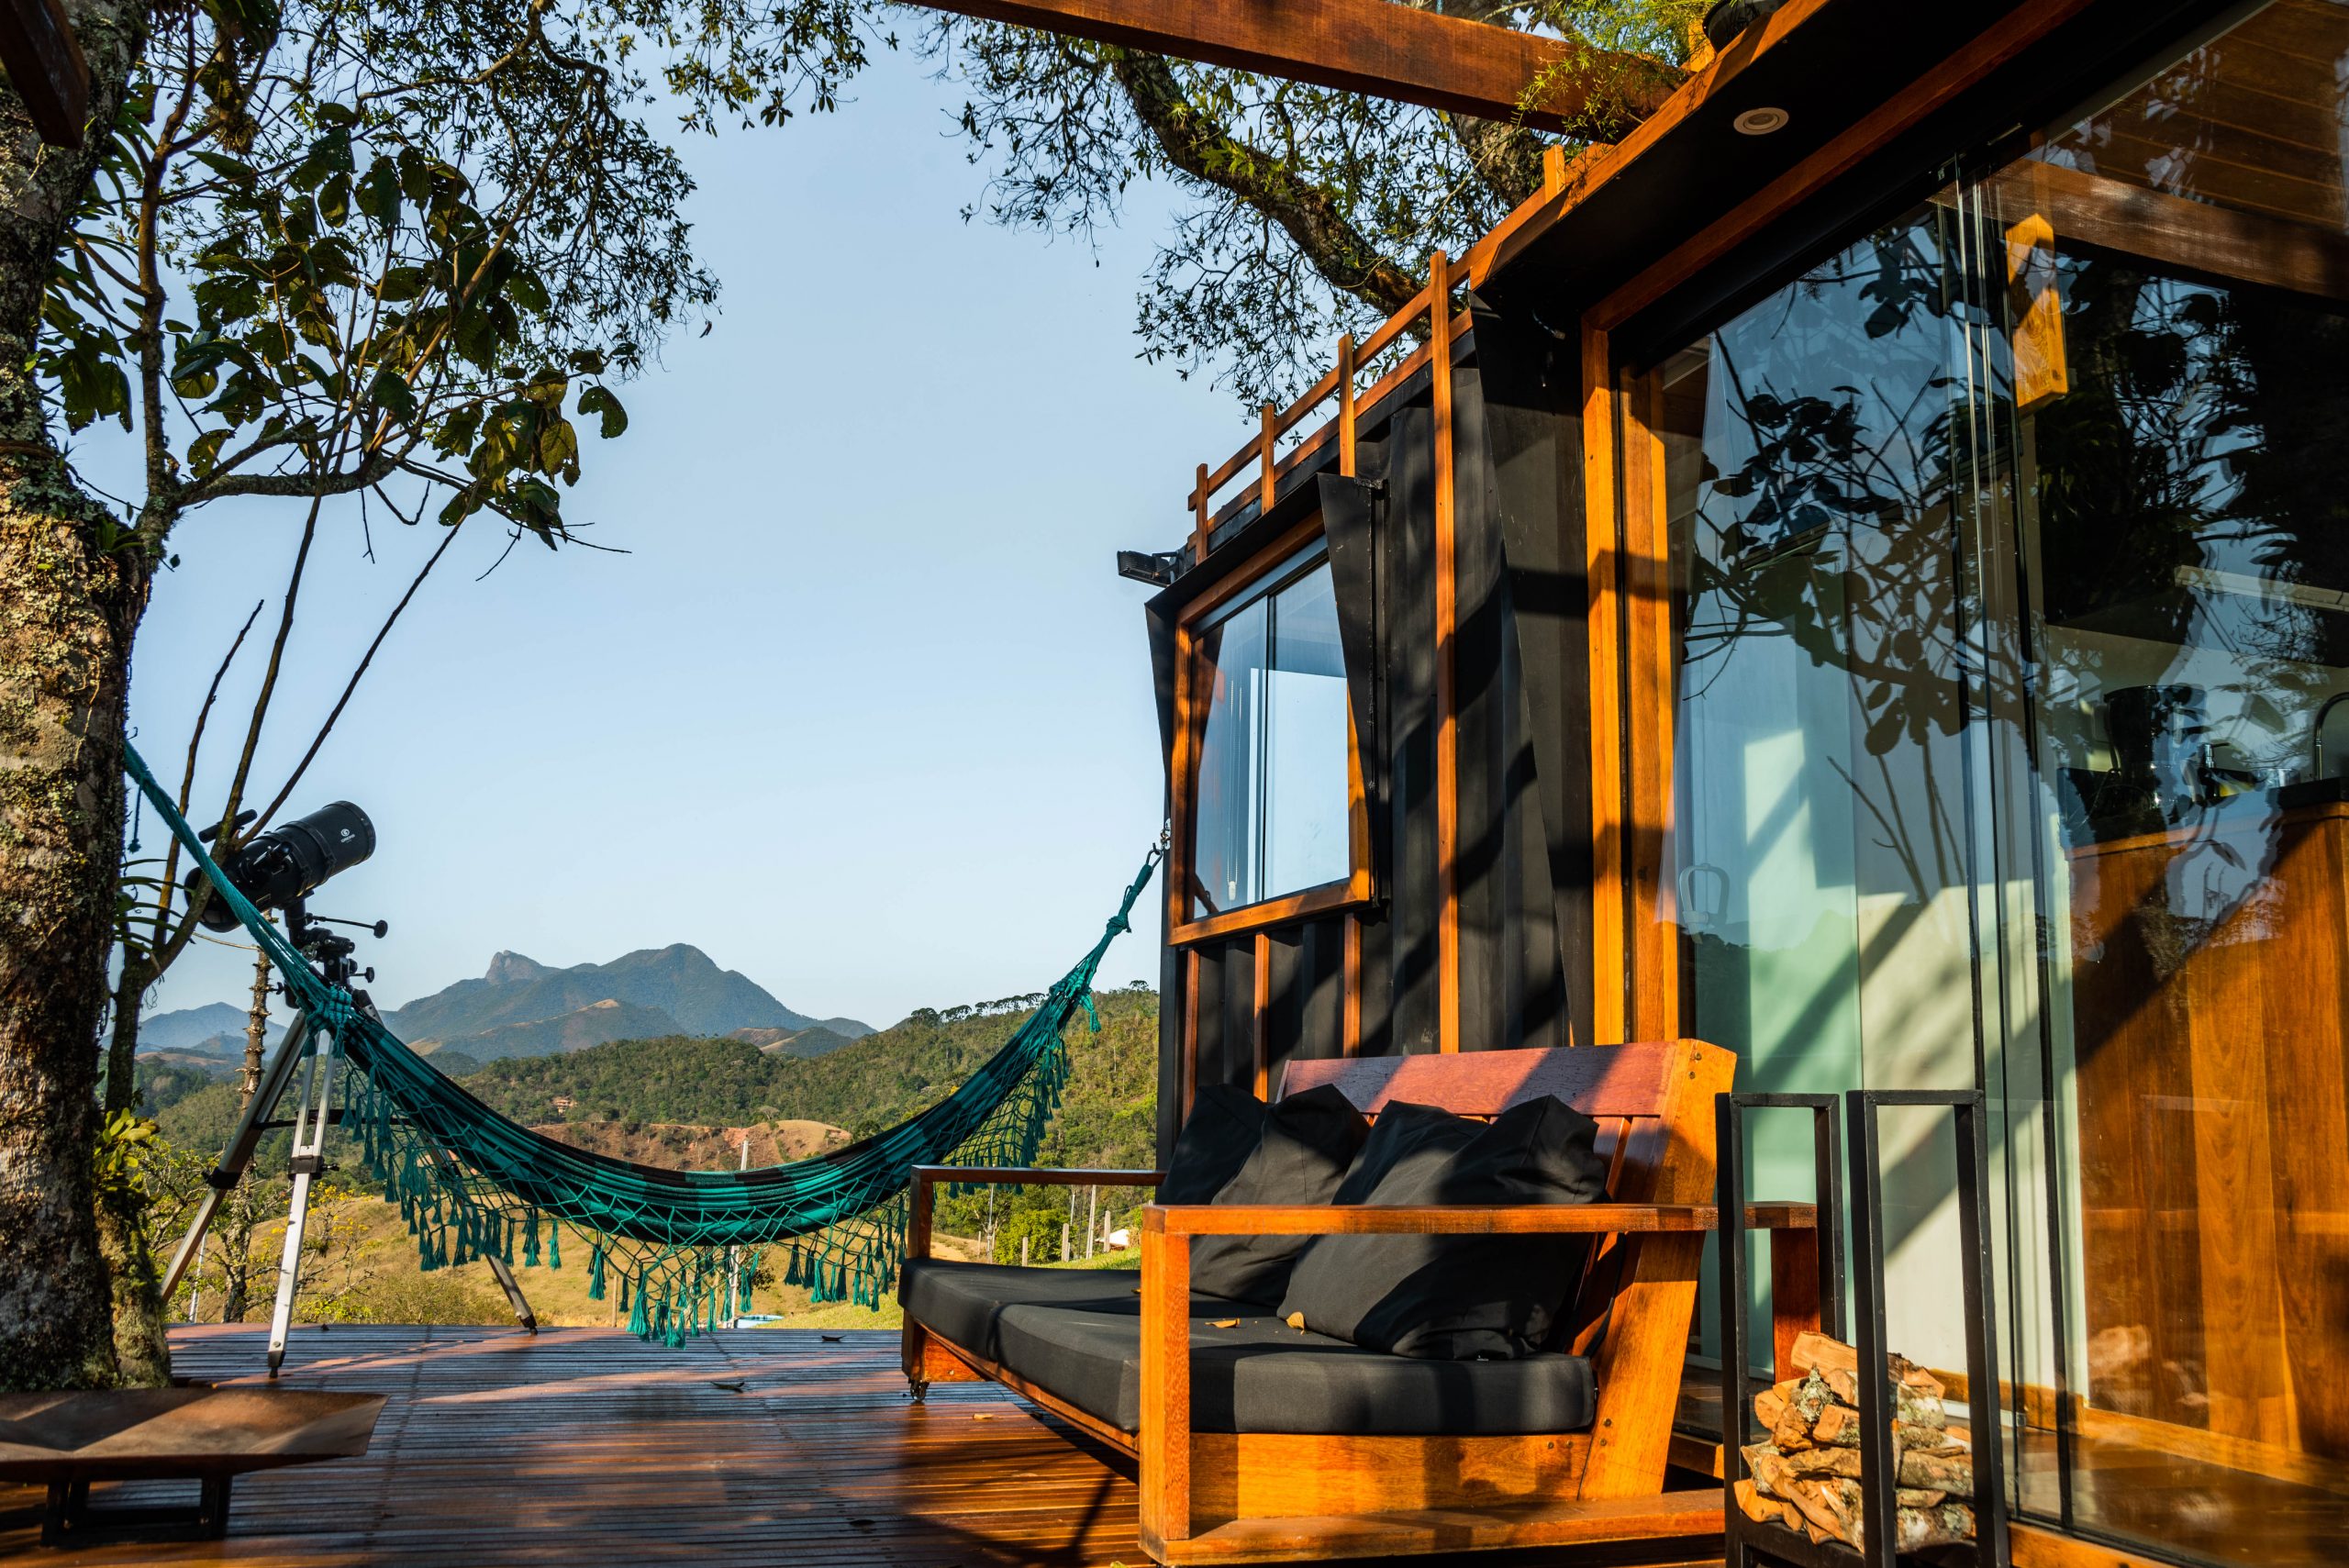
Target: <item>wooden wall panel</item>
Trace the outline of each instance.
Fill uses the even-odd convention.
[[[1359,919],[1361,985],[1356,1000],[1359,1010],[1359,1031],[1356,1055],[1381,1056],[1395,1053],[1392,1006],[1393,994],[1392,923],[1383,910],[1365,911]]]
[[[1389,1051],[1403,1053],[1439,1051],[1441,1044],[1439,912],[1442,895],[1437,872],[1436,799],[1436,630],[1434,600],[1432,420],[1427,406],[1415,404],[1395,418],[1387,480],[1391,569],[1384,574],[1388,595],[1383,620],[1390,631],[1386,669],[1393,876],[1387,901],[1391,983]]]
[[[1593,1035],[1588,595],[1583,541],[1582,438],[1578,349],[1531,318],[1479,309],[1475,336],[1496,528],[1499,535],[1512,639],[1506,673],[1518,695],[1516,719],[1526,744],[1511,756],[1510,791],[1523,789],[1516,770],[1531,773],[1530,828],[1521,854],[1542,864],[1524,866],[1526,925],[1521,934],[1528,975],[1538,973],[1540,950],[1556,952],[1559,991],[1546,995],[1530,983],[1520,1033],[1526,1045],[1591,1043]],[[1546,921],[1531,909],[1531,888],[1546,884],[1552,903]]]
[[[1509,903],[1508,803],[1504,794],[1514,694],[1504,689],[1503,648],[1507,634],[1500,545],[1495,526],[1478,373],[1468,366],[1456,374],[1453,392],[1454,585],[1455,629],[1453,638],[1456,857],[1452,890],[1456,906],[1458,1033],[1450,1049],[1486,1050],[1508,1043],[1517,996],[1508,982],[1508,952],[1514,945],[1515,911]]]

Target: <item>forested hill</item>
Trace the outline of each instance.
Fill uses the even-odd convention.
[[[462,1080],[466,1088],[506,1116],[526,1123],[602,1120],[739,1126],[788,1118],[830,1123],[860,1137],[904,1119],[949,1094],[1008,1040],[1039,997],[948,1009],[924,1009],[900,1023],[809,1061],[766,1053],[746,1040],[676,1037],[614,1042],[559,1056],[493,1062]],[[1092,1034],[1081,1011],[1067,1031],[1074,1070],[1058,1124],[1047,1140],[1046,1157],[1050,1163],[1152,1163],[1159,1001],[1154,992],[1139,987],[1099,994],[1100,1034]]]

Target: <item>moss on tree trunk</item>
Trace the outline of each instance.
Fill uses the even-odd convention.
[[[0,1390],[106,1385],[117,1378],[109,1272],[102,1251],[94,1193],[99,1037],[119,873],[123,793],[120,756],[131,639],[147,597],[150,542],[124,536],[113,549],[107,511],[72,481],[50,438],[30,364],[47,280],[112,124],[145,30],[145,6],[69,2],[66,10],[91,71],[91,131],[78,150],[42,146],[12,90],[0,83]]]

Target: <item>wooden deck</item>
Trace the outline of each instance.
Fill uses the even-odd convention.
[[[201,1562],[303,1565],[581,1563],[607,1568],[679,1561],[845,1568],[1141,1565],[1130,1468],[993,1385],[937,1385],[925,1407],[907,1398],[895,1333],[850,1333],[830,1343],[813,1331],[742,1330],[703,1337],[674,1351],[611,1329],[549,1329],[533,1340],[507,1328],[297,1329],[284,1379],[288,1387],[383,1393],[390,1399],[367,1457],[250,1476],[239,1482],[226,1541],[128,1543],[50,1553],[37,1546],[40,1490],[0,1486],[0,1561],[87,1565]],[[2102,1443],[2081,1476],[2084,1509],[2110,1528],[2158,1522],[2118,1516],[2130,1497],[2171,1521],[2181,1488],[2206,1499],[2212,1525],[2179,1543],[2220,1561],[2333,1567],[2349,1528],[2341,1490],[2287,1485]],[[262,1383],[265,1329],[183,1329],[173,1336],[178,1370],[208,1382]],[[2141,1561],[2075,1546],[2026,1526],[2016,1530],[2017,1562],[2046,1568]],[[1607,1555],[1514,1553],[1458,1561],[1481,1568],[1541,1562],[1598,1568]],[[185,1501],[189,1484],[126,1484],[99,1502]],[[2037,1465],[2025,1489],[2046,1489]]]
[[[1058,1423],[989,1385],[941,1386],[922,1407],[907,1399],[894,1333],[853,1333],[829,1343],[812,1331],[742,1330],[703,1337],[674,1351],[610,1329],[547,1329],[534,1340],[507,1329],[298,1329],[283,1379],[289,1387],[382,1392],[390,1397],[368,1456],[250,1477],[238,1484],[227,1541],[103,1546],[51,1555],[38,1547],[39,1490],[0,1487],[0,1561],[50,1559],[82,1568],[111,1563],[391,1564],[587,1563],[607,1568],[674,1561],[841,1565],[1139,1564],[1133,1485],[1097,1449],[1077,1446]],[[181,1373],[211,1381],[260,1381],[266,1329],[244,1327],[181,1329],[173,1340]],[[123,1485],[118,1501],[175,1500],[194,1486]]]

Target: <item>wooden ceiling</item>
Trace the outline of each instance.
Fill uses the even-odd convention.
[[[2199,48],[2108,109],[2049,144],[2050,161],[2153,191],[2339,232],[2349,229],[2349,0],[2277,0],[2243,24]]]

